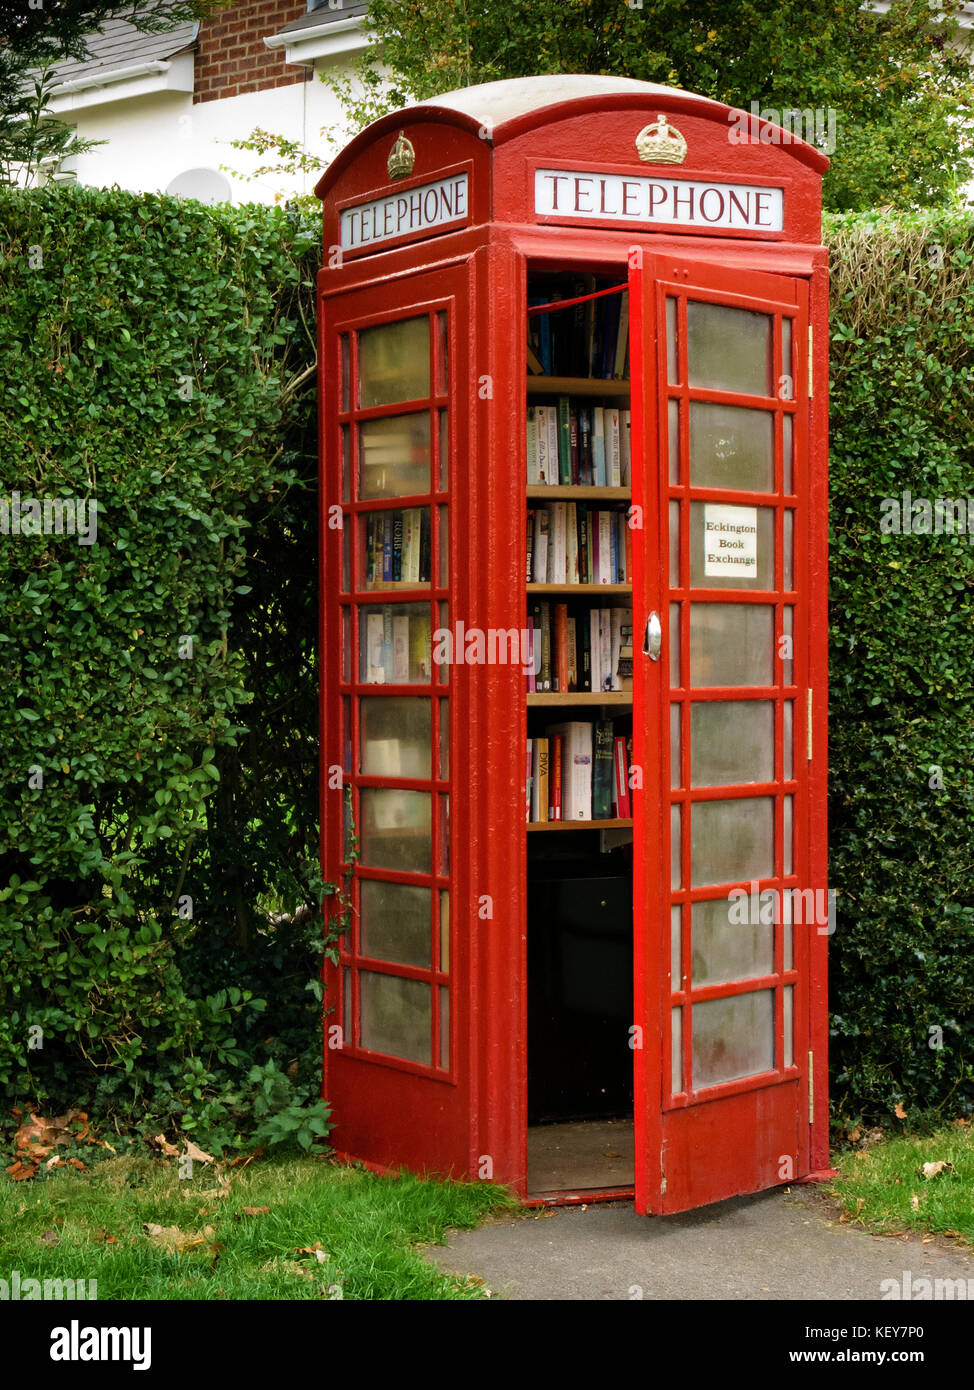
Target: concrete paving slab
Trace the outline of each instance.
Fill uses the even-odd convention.
[[[974,1299],[974,1257],[944,1241],[923,1242],[920,1236],[880,1237],[843,1224],[820,1194],[810,1189],[779,1190],[738,1198],[679,1216],[645,1217],[637,1215],[631,1202],[527,1211],[498,1219],[475,1231],[453,1233],[446,1247],[430,1247],[427,1255],[446,1271],[481,1276],[496,1298],[515,1300],[881,1300],[892,1291],[884,1281],[896,1281],[900,1298],[917,1296],[918,1280],[965,1280],[962,1297]],[[904,1279],[913,1281],[903,1294]]]

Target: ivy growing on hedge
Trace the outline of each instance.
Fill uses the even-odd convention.
[[[250,976],[262,974],[254,949],[261,915],[320,898],[315,860],[313,296],[317,232],[314,222],[274,209],[211,209],[169,198],[61,187],[39,192],[0,192],[0,501],[96,499],[97,537],[92,545],[63,534],[15,534],[0,535],[0,1081],[10,1093],[158,1111],[161,1094],[175,1123],[221,1122],[245,1063],[267,1059],[243,1044],[259,1023],[254,978],[239,986],[225,942],[249,956]],[[313,977],[314,950],[297,953]]]
[[[321,1014],[311,993],[318,956],[316,837],[314,371],[312,278],[318,255],[316,219],[275,209],[209,209],[172,199],[60,187],[28,194],[0,189],[0,507],[11,499],[97,499],[97,542],[83,546],[75,535],[0,534],[0,1083],[8,1095],[89,1104],[188,1128],[212,1142],[231,1142],[248,1108],[284,1114],[290,1101],[313,1093]],[[942,213],[909,218],[831,217],[826,230],[833,254],[831,880],[839,895],[831,974],[833,1093],[839,1120],[970,1111],[974,1094],[971,1034],[974,1023],[974,715],[972,613],[974,550],[966,535],[883,534],[883,499],[973,497],[974,222]]]
[[[913,499],[964,499],[970,533],[974,533],[974,225],[970,217],[938,213],[913,216],[831,217],[826,227],[832,265],[830,850],[832,885],[838,890],[836,931],[831,943],[832,1087],[839,1120],[890,1119],[898,1104],[910,1119],[970,1113],[974,1098],[974,534],[913,534],[925,522]],[[905,503],[915,519],[908,534],[882,530],[885,498]]]

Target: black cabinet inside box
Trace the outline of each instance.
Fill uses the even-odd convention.
[[[632,1113],[632,1055],[628,1044],[632,1013],[632,880],[628,874],[609,877],[529,877],[528,946],[528,1123],[625,1116]]]

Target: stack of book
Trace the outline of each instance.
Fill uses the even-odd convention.
[[[531,658],[526,678],[528,692],[623,692],[632,690],[632,608],[599,608],[583,604],[540,601],[530,606],[529,621]]]
[[[547,726],[544,736],[526,739],[526,821],[534,824],[563,821],[597,821],[631,818],[630,776],[631,740],[623,733],[617,733],[612,720],[601,720],[593,722],[575,721]]]
[[[431,626],[429,613],[414,613],[404,610],[405,606],[382,604],[365,608],[365,636],[361,656],[361,681],[370,684],[428,684],[431,679]]]
[[[426,584],[430,582],[430,537],[429,510],[425,508],[387,509],[370,513],[365,517],[365,586],[374,588],[386,583]]]
[[[549,584],[629,584],[632,578],[631,532],[625,513],[620,510],[594,509],[583,503],[557,501],[527,509],[526,560],[526,578],[528,583]]]
[[[547,312],[528,313],[528,367],[533,374],[606,379],[627,379],[629,371],[629,297],[625,288],[616,293],[607,294]],[[589,274],[581,274],[561,283],[556,290],[543,297],[529,293],[528,308],[542,310],[546,304],[593,295],[597,288],[596,278]]]
[[[530,404],[527,411],[527,482],[532,485],[629,486],[631,482],[631,411],[579,402],[562,395],[555,404]]]

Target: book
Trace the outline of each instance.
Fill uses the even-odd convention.
[[[539,450],[538,407],[528,405],[527,412],[526,445],[526,476],[528,484],[538,484],[541,480],[539,466]]]
[[[570,688],[569,683],[568,649],[568,626],[567,603],[554,603],[553,647],[554,689],[560,692],[568,692]]]
[[[613,796],[613,723],[609,720],[599,720],[594,723],[593,734],[592,788],[592,820],[611,819]]]
[[[606,486],[605,415],[604,409],[600,407],[594,407],[593,414],[592,450],[593,466],[593,481],[596,486]]]
[[[544,823],[548,821],[549,773],[549,741],[547,737],[535,738],[534,786],[532,796],[532,817],[535,822]]]
[[[525,816],[527,822],[531,821],[533,777],[533,742],[532,738],[526,738],[526,747]]]
[[[632,608],[619,608],[610,609],[611,637],[611,656],[610,660],[611,682],[611,689],[615,691],[632,690]]]
[[[549,741],[549,821],[558,821],[562,820],[562,786],[563,764],[563,738],[559,735],[555,735]]]
[[[570,398],[563,396],[558,398],[557,412],[558,430],[558,477],[561,485],[571,485],[572,481],[571,408]]]
[[[410,619],[408,615],[395,614],[392,621],[392,641],[393,645],[392,662],[392,684],[408,684],[410,675],[409,662],[410,638]]]
[[[629,767],[626,737],[617,735],[613,738],[614,748],[614,813],[617,818],[629,819],[632,815],[629,785]]]
[[[631,419],[632,413],[630,409],[623,409],[619,411],[620,421],[620,473],[622,486],[631,486],[631,460],[632,456],[631,445]]]
[[[624,379],[625,367],[628,346],[629,328],[629,292],[624,292],[620,297],[620,310],[612,375],[616,379]]]
[[[565,584],[569,582],[567,571],[567,503],[562,501],[550,503],[551,517],[549,536],[548,583],[555,584]]]
[[[573,721],[549,727],[547,733],[548,739],[560,735],[563,739],[562,770],[561,776],[562,820],[592,820],[592,778],[593,730],[589,722]]]
[[[535,531],[533,551],[534,582],[543,584],[548,582],[549,533],[550,519],[547,507],[539,507],[535,513]]]
[[[606,482],[608,486],[618,487],[622,485],[621,462],[620,411],[614,407],[606,407],[604,413],[606,464]]]

